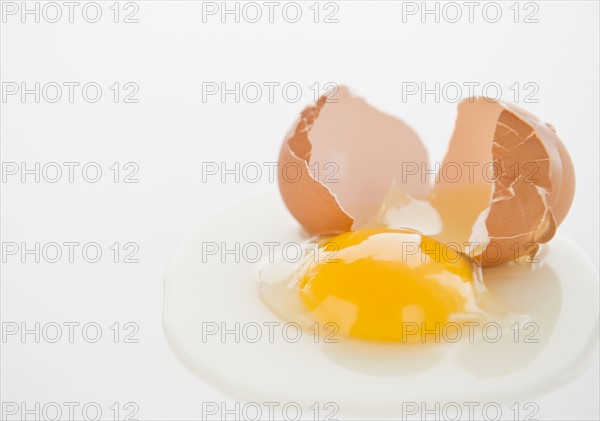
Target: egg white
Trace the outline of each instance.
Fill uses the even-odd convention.
[[[261,300],[257,291],[257,275],[265,259],[252,263],[229,256],[224,264],[218,256],[203,259],[203,243],[231,244],[240,243],[307,243],[307,238],[285,208],[276,189],[246,199],[221,211],[198,224],[185,239],[172,258],[165,275],[164,325],[167,338],[178,357],[197,374],[223,391],[245,401],[265,401],[298,402],[308,406],[315,402],[336,402],[344,415],[392,416],[401,412],[403,402],[437,402],[502,401],[521,400],[542,394],[572,378],[584,368],[598,344],[598,273],[577,244],[559,235],[545,246],[536,265],[510,264],[484,270],[484,282],[490,291],[516,313],[526,314],[537,327],[521,330],[517,342],[514,331],[503,329],[503,337],[495,343],[483,340],[477,335],[475,339],[434,345],[392,345],[343,340],[331,344],[307,332],[296,342],[283,340],[278,329],[272,342],[265,335],[257,342],[235,341],[231,334],[225,341],[205,336],[207,323],[226,326],[273,323],[285,324]]]

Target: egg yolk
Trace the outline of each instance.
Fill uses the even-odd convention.
[[[304,304],[320,324],[335,323],[341,333],[351,337],[369,340],[410,343],[438,340],[450,322],[459,328],[462,321],[474,319],[479,310],[475,299],[477,289],[473,266],[463,255],[452,248],[413,231],[382,228],[374,228],[348,232],[321,242],[306,259],[299,277],[299,293]]]

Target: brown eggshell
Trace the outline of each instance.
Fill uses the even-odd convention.
[[[455,131],[450,142],[450,146],[441,168],[454,165],[470,166],[479,169],[452,181],[441,176],[432,190],[431,201],[441,214],[445,230],[437,238],[444,242],[456,242],[465,250],[471,247],[474,258],[486,266],[498,264],[536,254],[539,244],[549,241],[554,235],[557,227],[564,218],[572,203],[575,183],[574,171],[571,159],[553,127],[541,121],[534,115],[513,104],[493,101],[487,98],[470,98],[460,103]],[[466,246],[470,242],[478,244]],[[485,172],[484,167],[492,170]]]
[[[308,164],[312,146],[307,136],[327,98],[322,97],[315,106],[309,107],[303,111],[293,134],[284,144],[280,152],[279,163],[278,180],[282,197],[286,205],[292,214],[311,235],[318,235],[326,233],[334,234],[348,231],[352,228],[353,219],[342,210],[336,198],[327,187],[313,178],[310,174]]]
[[[400,120],[376,110],[363,100],[352,95],[347,88],[342,87],[333,95],[323,95],[316,104],[305,109],[283,144],[280,152],[278,178],[280,190],[286,206],[309,234],[314,235],[334,234],[347,231],[359,224],[366,222],[379,208],[394,181],[403,186],[404,191],[418,198],[426,198],[429,192],[429,185],[418,177],[403,180],[403,162],[420,164],[428,161],[426,149],[414,131]]]
[[[553,127],[516,105],[484,98],[469,98],[459,104],[455,131],[431,192],[424,175],[407,177],[406,165],[419,165],[427,163],[427,152],[414,131],[401,121],[378,111],[359,98],[355,97],[344,87],[333,97],[325,95],[314,105],[305,109],[282,145],[280,156],[279,187],[286,206],[310,235],[338,234],[361,226],[378,211],[393,183],[402,191],[418,199],[428,199],[438,212],[442,222],[442,231],[431,235],[443,243],[457,246],[485,266],[494,265],[536,254],[539,244],[550,241],[571,206],[575,185],[574,168],[568,153]]]

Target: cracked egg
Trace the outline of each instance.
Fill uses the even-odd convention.
[[[280,149],[279,187],[226,207],[192,230],[173,257],[165,275],[164,326],[173,349],[186,365],[214,386],[246,401],[297,402],[310,409],[315,402],[337,402],[342,417],[399,417],[403,402],[515,401],[543,393],[581,371],[597,347],[598,311],[598,274],[579,247],[560,235],[547,245],[568,212],[574,193],[574,168],[554,128],[516,105],[474,97],[459,103],[457,123],[444,159],[434,177],[424,177],[422,168],[429,163],[426,149],[414,130],[400,120],[377,110],[342,87],[333,98],[326,96],[304,110]],[[233,245],[253,246],[281,244],[273,258],[230,260]],[[221,253],[204,254],[206,243],[221,245]],[[286,254],[287,245],[300,250],[297,256]]]
[[[280,152],[279,186],[282,197],[289,210],[310,235],[334,235],[362,227],[383,211],[398,213],[408,203],[420,203],[441,222],[423,232],[443,243],[456,245],[460,250],[485,266],[494,265],[535,255],[540,244],[550,241],[568,211],[573,199],[575,184],[574,169],[568,153],[553,127],[516,105],[484,98],[469,98],[459,104],[455,130],[445,157],[432,183],[418,170],[427,165],[427,152],[416,133],[402,121],[378,111],[342,87],[333,99],[325,95],[316,104],[305,109],[284,142]],[[395,218],[393,228],[416,228],[410,225],[416,215],[405,209],[403,218]],[[390,200],[391,194],[405,197],[395,203]]]

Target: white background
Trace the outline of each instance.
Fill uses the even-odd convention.
[[[107,420],[115,416],[108,408],[113,403],[136,402],[140,419],[200,419],[202,402],[229,399],[187,371],[169,349],[162,331],[163,270],[179,241],[195,221],[244,195],[275,186],[264,176],[258,183],[210,178],[202,184],[202,162],[275,162],[283,136],[307,103],[328,82],[347,85],[373,105],[403,119],[415,128],[429,149],[431,162],[442,159],[455,117],[454,90],[436,100],[435,95],[402,97],[402,83],[461,84],[467,97],[465,82],[479,82],[476,95],[487,82],[502,87],[502,98],[519,103],[556,127],[576,163],[577,191],[572,209],[559,231],[578,242],[598,268],[598,141],[599,7],[597,2],[537,2],[536,23],[523,22],[534,6],[517,5],[520,13],[516,23],[513,2],[500,2],[502,15],[498,23],[490,23],[495,14],[482,15],[482,3],[476,8],[472,24],[461,1],[463,17],[455,24],[431,15],[404,15],[401,2],[337,2],[336,23],[324,23],[325,15],[335,9],[320,7],[319,23],[315,23],[312,2],[301,3],[302,19],[291,24],[282,17],[282,3],[275,11],[273,24],[269,22],[265,6],[259,23],[237,22],[232,14],[222,24],[220,14],[203,18],[202,2],[136,2],[138,23],[122,23],[130,8],[120,7],[119,23],[115,23],[111,2],[101,2],[102,18],[90,24],[82,17],[83,2],[76,8],[72,24],[61,1],[63,16],[58,23],[36,22],[34,15],[3,14],[1,27],[1,80],[21,84],[78,82],[73,103],[69,103],[67,88],[57,103],[17,95],[6,97],[1,104],[2,162],[26,162],[31,169],[35,162],[79,162],[73,184],[68,181],[66,172],[57,184],[10,176],[2,184],[2,242],[28,243],[99,242],[104,255],[98,263],[87,263],[76,253],[75,262],[35,263],[30,255],[26,263],[10,255],[2,266],[1,316],[4,323],[96,322],[104,329],[101,341],[90,344],[76,335],[75,342],[36,343],[31,335],[24,344],[15,335],[1,344],[1,401],[6,402],[80,402],[100,402]],[[540,419],[599,419],[598,358],[580,377],[545,396],[536,397]],[[229,95],[224,102],[216,95],[202,100],[202,82],[248,83],[295,82],[302,87],[302,98],[294,103],[276,88],[273,102],[269,101],[266,88],[256,104]],[[111,324],[137,323],[139,343],[113,343]],[[137,263],[114,263],[110,244],[138,243]],[[132,162],[140,166],[134,183],[113,182],[111,164]],[[114,102],[113,91],[108,88],[116,82],[138,84],[137,103]],[[80,169],[86,162],[96,162],[104,169],[98,183],[85,182]],[[103,89],[100,101],[88,104],[81,94],[81,85],[96,81]],[[536,103],[524,102],[528,82],[537,84]],[[454,10],[446,9],[446,18],[454,19]],[[519,83],[519,98],[515,98],[515,83]]]

